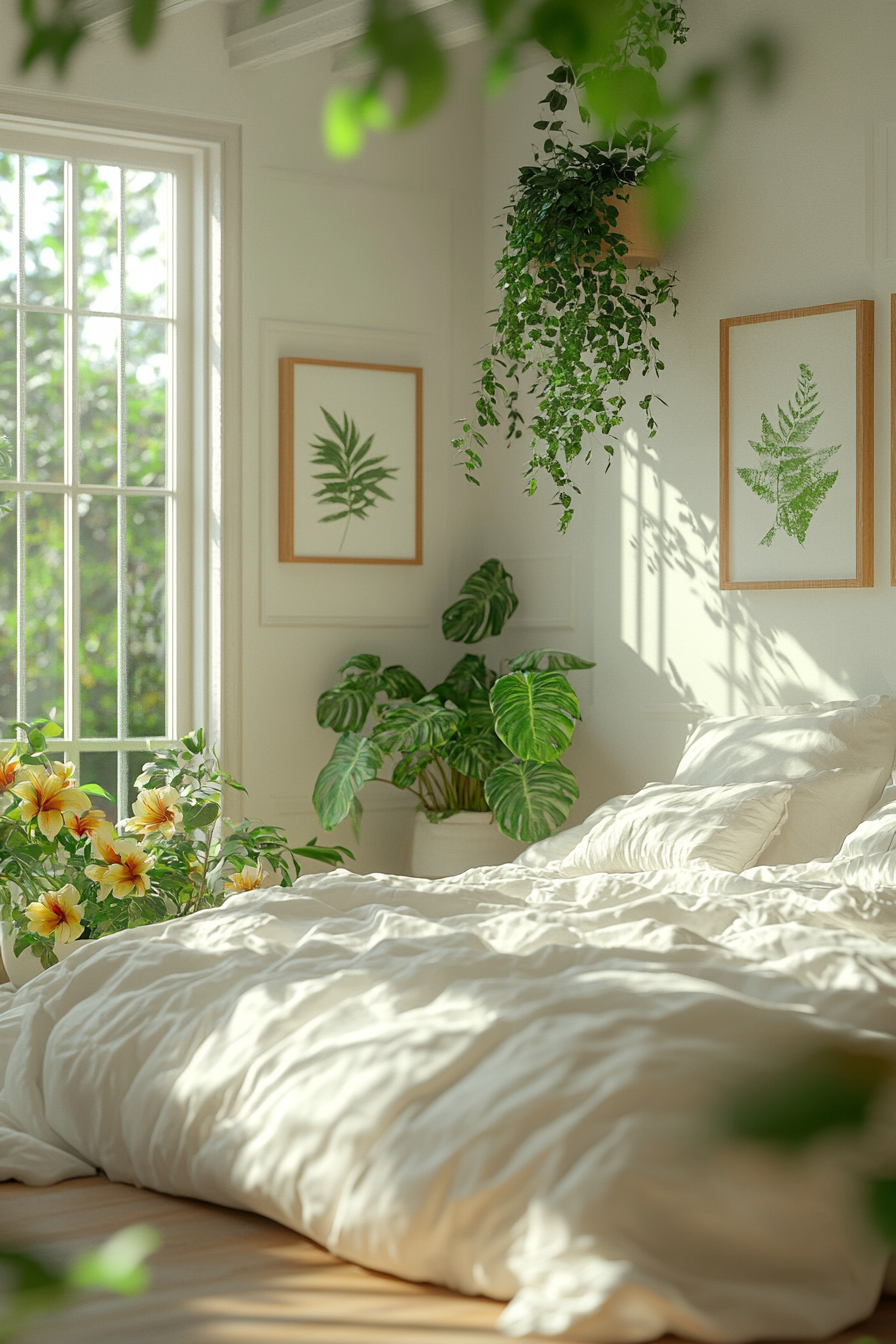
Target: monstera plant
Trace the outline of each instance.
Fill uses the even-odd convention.
[[[438,684],[429,689],[403,665],[383,665],[377,654],[358,654],[342,665],[343,679],[318,699],[317,721],[340,734],[332,755],[317,779],[312,800],[323,828],[329,830],[349,816],[357,828],[362,813],[358,795],[368,782],[386,782],[416,795],[420,808],[435,822],[464,811],[490,812],[503,834],[528,843],[544,838],[563,823],[579,793],[574,775],[559,759],[570,744],[579,715],[578,700],[566,673],[594,666],[592,662],[558,650],[535,649],[509,660],[507,673],[499,676],[478,654],[466,653]],[[470,645],[500,633],[518,605],[512,579],[498,559],[489,559],[469,577],[460,590],[460,598],[443,613],[442,631],[448,641]]]

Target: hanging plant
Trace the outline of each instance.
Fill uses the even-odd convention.
[[[636,369],[645,377],[662,371],[654,310],[668,302],[676,309],[675,276],[641,265],[632,269],[629,242],[619,227],[619,207],[647,180],[668,172],[673,157],[668,147],[673,131],[661,131],[641,119],[606,140],[577,145],[568,133],[559,143],[553,136],[565,129],[561,114],[578,86],[593,78],[561,65],[549,76],[555,86],[544,100],[554,120],[535,122],[536,129],[549,131],[534,165],[522,167],[507,215],[504,246],[497,268],[502,299],[490,352],[482,362],[474,425],[467,422],[453,445],[464,454],[467,478],[476,483],[487,428],[499,426],[503,413],[508,444],[529,433],[531,454],[524,470],[530,495],[536,491],[540,471],[550,477],[561,512],[559,527],[565,533],[573,516],[573,495],[579,492],[569,467],[581,454],[589,462],[595,449],[586,436],[600,434],[609,460],[615,449],[615,430],[623,423],[626,401],[623,389]],[[648,390],[637,402],[646,415],[649,436],[655,435],[654,392]],[[660,65],[666,56],[661,46],[645,47],[647,64]],[[535,412],[529,415],[521,394],[535,397]]]

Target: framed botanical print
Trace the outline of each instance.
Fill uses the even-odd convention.
[[[873,502],[874,432],[873,415],[874,303],[868,299],[722,320],[720,332],[720,588],[727,589],[866,587],[873,586]]]
[[[280,470],[279,475],[279,560],[286,562],[420,565],[422,561],[422,368],[288,357],[279,359]]]

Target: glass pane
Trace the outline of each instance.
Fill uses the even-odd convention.
[[[169,364],[167,323],[145,322],[125,322],[128,454],[127,484],[141,486],[165,486],[167,402]]]
[[[64,417],[64,320],[62,316],[50,313],[27,313],[25,319],[26,332],[25,437],[26,453],[25,480],[61,481],[63,477]]]
[[[57,721],[63,723],[64,650],[64,501],[62,496],[31,492],[26,495],[25,514],[25,574],[24,595],[25,617],[25,714],[29,720],[39,716],[49,717],[54,708]]]
[[[112,802],[98,795],[89,795],[91,807],[102,810],[113,824],[117,822],[119,814],[116,800],[117,788],[117,752],[81,752],[78,773],[79,782],[100,784],[111,796]]]
[[[80,472],[83,483],[114,484],[117,478],[118,404],[118,355],[120,324],[117,319],[92,317],[81,320],[79,327],[78,370],[80,450]]]
[[[17,431],[17,320],[15,313],[0,313],[0,439],[6,438],[8,447],[0,467],[0,478],[13,478],[17,474],[14,467],[10,468],[9,457],[15,462]]]
[[[125,305],[128,312],[167,316],[167,226],[170,174],[128,171],[125,175],[126,267]]]
[[[82,307],[110,312],[120,312],[120,266],[118,233],[120,194],[120,168],[81,163],[78,167],[79,193],[79,270],[78,281],[79,301]]]
[[[9,737],[10,733],[3,723],[17,720],[16,691],[16,644],[16,583],[17,569],[16,546],[16,497],[8,492],[0,492],[0,734]]]
[[[81,640],[80,649],[81,735],[88,738],[117,737],[117,502],[115,498],[80,495],[78,506],[80,521],[80,566]]]
[[[18,155],[0,153],[0,303],[15,303],[17,295],[18,253],[17,220],[18,214]]]
[[[167,502],[163,499],[130,498],[127,502],[127,560],[128,736],[165,736],[166,716],[165,656],[166,652],[165,515]]]
[[[64,297],[63,254],[64,203],[64,161],[27,156],[25,162],[25,303],[63,305]]]

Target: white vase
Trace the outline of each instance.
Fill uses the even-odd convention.
[[[412,876],[434,878],[456,875],[474,867],[494,866],[513,861],[527,846],[504,835],[494,823],[490,812],[460,812],[437,822],[430,822],[423,811],[416,813],[413,835],[410,870]]]
[[[17,957],[14,952],[15,932],[7,922],[0,922],[0,956],[9,981],[15,989],[21,988],[42,972],[43,968],[38,957],[29,946]],[[58,960],[62,960],[82,944],[83,939],[67,943],[55,943],[54,950]]]

